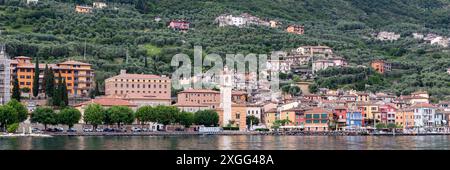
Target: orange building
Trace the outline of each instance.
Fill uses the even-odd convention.
[[[386,62],[383,60],[374,60],[373,62],[372,60],[371,66],[374,70],[382,74],[391,70],[391,64]]]
[[[395,113],[395,121],[396,125],[399,125],[403,127],[403,129],[410,129],[414,127],[414,110],[411,108],[407,108],[399,110]]]
[[[304,26],[296,25],[289,25],[286,29],[287,32],[292,33],[298,34],[300,35],[304,34]]]
[[[328,122],[331,116],[332,117],[333,115],[334,114],[330,111],[320,108],[313,108],[313,109],[305,111],[305,130],[310,131],[328,131]]]
[[[75,7],[75,11],[78,13],[91,13],[93,9],[92,7],[86,6],[82,6],[78,5]]]
[[[62,63],[52,64],[48,64],[48,68],[52,68],[55,74],[55,83],[57,83],[57,79],[60,72],[62,78],[65,79],[69,95],[75,95],[83,97],[88,95],[89,91],[94,87],[93,84],[94,74],[90,64],[80,62],[76,61],[67,61]],[[35,71],[35,63],[32,62],[30,57],[20,56],[14,58],[11,62],[11,85],[14,80],[13,76],[17,76],[19,82],[19,86],[21,89],[26,88],[33,89],[33,83]],[[45,64],[39,64],[39,84],[42,84],[44,74]],[[38,88],[41,90],[44,88],[40,87]]]

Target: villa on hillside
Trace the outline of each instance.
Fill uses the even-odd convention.
[[[277,22],[272,20],[271,21],[267,21],[247,13],[242,13],[241,15],[235,16],[231,14],[225,14],[218,16],[215,20],[215,22],[219,24],[219,27],[230,26],[243,27],[253,25],[257,25],[275,27],[277,26]]]
[[[392,71],[391,70],[391,66],[392,68],[391,64],[383,60],[375,60],[371,62],[371,67],[376,71],[379,73],[384,74],[386,72]]]
[[[383,41],[393,41],[397,40],[402,36],[399,34],[395,34],[395,32],[389,32],[381,31],[383,32],[379,32],[376,38],[377,39]]]
[[[298,25],[289,25],[286,29],[287,32],[289,33],[293,33],[301,35],[304,34],[304,26]]]
[[[93,8],[89,6],[84,6],[78,5],[75,7],[75,11],[78,13],[91,13],[93,10]]]
[[[188,22],[184,20],[174,20],[170,21],[170,22],[168,27],[174,30],[182,31],[183,32],[187,32],[185,31],[189,30],[190,26],[190,22]]]

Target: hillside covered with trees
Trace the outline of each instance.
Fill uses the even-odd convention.
[[[337,54],[348,60],[350,65],[368,65],[374,59],[384,59],[393,63],[393,71],[382,76],[367,70],[328,70],[315,80],[315,84],[320,87],[337,88],[353,88],[362,90],[394,92],[398,95],[407,94],[419,89],[428,90],[434,98],[443,98],[450,94],[450,77],[445,70],[450,67],[450,56],[449,49],[430,45],[412,38],[411,33],[434,33],[445,36],[450,36],[450,0],[301,0],[259,0],[255,1],[211,0],[188,1],[182,0],[102,0],[108,4],[107,8],[88,14],[75,13],[75,5],[92,4],[93,0],[41,0],[35,5],[27,5],[26,0],[0,0],[0,41],[6,44],[9,56],[29,56],[34,58],[39,57],[40,61],[55,62],[70,58],[91,63],[96,71],[96,78],[101,84],[104,79],[118,73],[120,69],[125,68],[132,73],[171,74],[174,69],[170,65],[171,58],[178,53],[184,53],[192,56],[194,45],[202,46],[205,53],[216,53],[223,55],[229,53],[268,53],[278,50],[288,50],[304,45],[326,45],[332,47]],[[244,12],[263,18],[280,21],[282,25],[278,28],[272,28],[255,26],[246,28],[228,27],[219,27],[213,20],[218,16],[225,13],[239,14]],[[186,33],[178,32],[167,28],[167,23],[173,19],[184,19],[191,22],[191,29]],[[370,35],[381,31],[392,31],[401,34],[401,39],[391,42],[384,42],[373,40]],[[305,35],[300,35],[285,33],[284,28],[290,24],[305,25]],[[156,21],[154,17],[160,17],[161,21]]]

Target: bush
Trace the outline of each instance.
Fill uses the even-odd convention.
[[[8,125],[7,129],[8,133],[15,133],[19,127],[19,124],[18,123],[14,123],[10,125]]]
[[[239,130],[239,127],[223,127],[223,130],[233,130],[234,131]]]
[[[255,131],[269,131],[269,129],[267,128],[259,128],[255,129]]]

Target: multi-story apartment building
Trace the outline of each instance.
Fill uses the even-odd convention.
[[[428,129],[434,127],[435,123],[435,117],[436,109],[433,105],[425,103],[419,103],[421,104],[417,104],[412,107],[414,110],[414,127],[417,129]]]
[[[405,109],[401,109],[396,112],[396,117],[395,124],[399,126],[403,127],[403,129],[410,129],[414,128],[414,109],[412,108],[403,108]]]
[[[0,105],[7,103],[10,99],[11,92],[10,83],[11,74],[10,69],[10,60],[7,55],[5,51],[5,47],[4,45],[0,45]]]
[[[57,83],[58,76],[61,74],[61,77],[66,80],[67,91],[70,96],[79,96],[81,97],[88,96],[89,92],[94,86],[94,71],[91,66],[91,64],[75,61],[69,60],[71,61],[67,61],[55,64],[48,64],[48,68],[52,69],[55,75],[55,83]],[[35,63],[32,62],[30,57],[19,56],[11,60],[10,68],[11,72],[11,80],[15,76],[19,79],[19,86],[21,89],[26,88],[33,89],[33,83],[35,71]],[[45,64],[39,64],[39,84],[41,85],[43,80],[44,74]],[[38,88],[42,90],[42,86]],[[13,82],[11,81],[11,85]]]
[[[142,74],[132,74],[126,73],[126,70],[121,70],[119,75],[111,77],[105,80],[105,95],[110,96],[116,96],[126,100],[132,101],[134,103],[139,103],[140,106],[145,105],[149,105],[153,106],[158,105],[171,105],[171,81],[169,77],[156,75]]]
[[[333,116],[332,112],[329,111],[321,108],[313,108],[313,109],[305,111],[305,130],[310,131],[327,131],[328,129],[328,124],[329,118]]]

